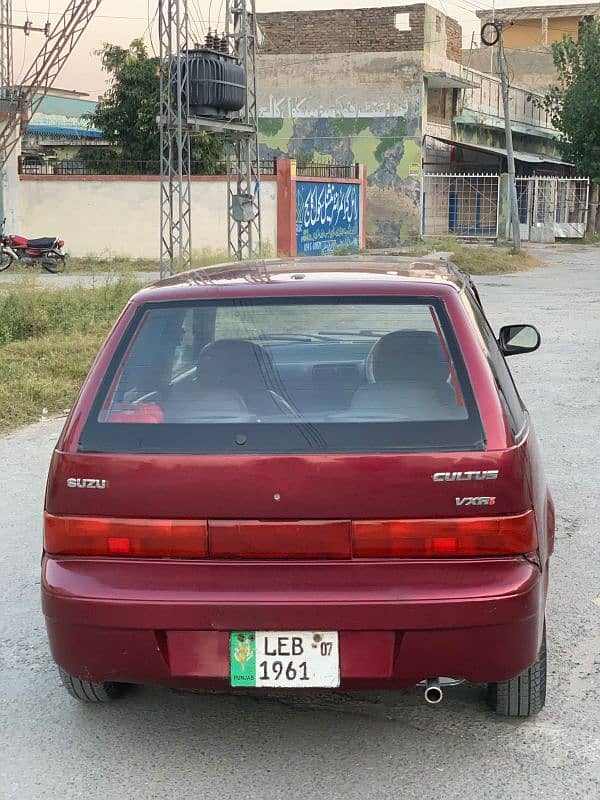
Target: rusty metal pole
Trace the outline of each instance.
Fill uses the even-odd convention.
[[[502,31],[500,34],[498,55],[501,80],[504,111],[506,145],[508,168],[511,222],[513,247],[517,251],[521,249],[520,225],[516,181],[516,175],[511,123],[508,73],[504,50]]]

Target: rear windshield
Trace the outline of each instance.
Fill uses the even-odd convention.
[[[302,298],[156,303],[139,308],[106,374],[83,433],[80,450],[102,452],[217,453],[376,452],[483,449],[483,433],[465,367],[443,303],[437,299],[419,298]]]

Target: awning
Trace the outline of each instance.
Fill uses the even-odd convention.
[[[26,130],[26,134],[37,134],[37,135],[74,138],[103,138],[103,133],[95,129],[62,127],[58,126],[51,126],[39,124],[29,124]]]
[[[424,72],[424,75],[427,79],[429,88],[478,88],[480,84],[468,79],[443,71],[437,71],[435,72]]]
[[[493,147],[485,145],[473,144],[443,138],[435,136],[429,136],[433,139],[452,146],[468,150],[490,154],[500,157],[507,157],[507,153],[506,149]],[[572,166],[571,162],[566,162],[557,157],[544,154],[533,153],[521,151],[514,151],[515,160],[522,162],[535,164],[544,163],[557,165]]]

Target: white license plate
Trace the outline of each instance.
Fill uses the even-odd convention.
[[[276,631],[234,631],[230,637],[231,686],[299,688],[334,688],[340,685],[338,632]]]

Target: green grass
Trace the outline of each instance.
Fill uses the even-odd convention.
[[[460,269],[475,275],[500,274],[532,269],[542,266],[542,262],[524,249],[518,252],[507,246],[495,244],[487,246],[481,245],[471,245],[460,241],[454,237],[428,237],[425,241],[417,244],[411,249],[410,255],[421,257],[433,252],[450,252],[450,260],[456,264]]]
[[[66,273],[90,274],[105,273],[117,275],[131,275],[138,272],[159,272],[160,268],[159,259],[130,259],[118,257],[105,259],[92,255],[85,257],[72,257],[67,261]],[[214,248],[205,248],[193,251],[192,260],[192,268],[201,268],[231,261],[229,254],[226,250]],[[261,249],[260,258],[270,258],[274,252],[270,242],[265,242]],[[20,268],[24,271],[32,268]]]
[[[85,288],[57,289],[46,292],[29,283],[0,290],[0,428],[0,432],[5,432],[45,416],[63,412],[70,407],[102,342],[130,297],[140,286],[132,279],[120,278],[94,289]]]

